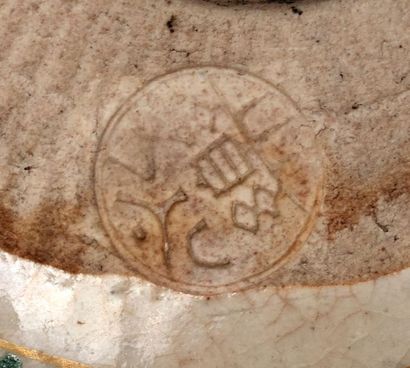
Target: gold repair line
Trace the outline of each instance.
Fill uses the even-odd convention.
[[[0,338],[0,348],[5,350],[33,360],[63,368],[90,368],[90,366],[70,360],[47,354],[41,351],[37,350],[30,349],[13,343]]]

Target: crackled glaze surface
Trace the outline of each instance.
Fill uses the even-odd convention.
[[[410,365],[409,343],[410,339],[410,274],[408,270],[374,281],[348,286],[313,288],[290,288],[280,289],[269,287],[263,290],[252,290],[227,296],[218,296],[207,298],[186,295],[148,284],[134,277],[108,276],[70,276],[61,271],[2,255],[0,263],[0,273],[8,276],[0,278],[0,307],[6,306],[16,317],[6,330],[0,326],[1,337],[68,358],[81,361],[95,367],[230,367],[327,368],[364,367],[379,368],[394,367],[405,368]]]

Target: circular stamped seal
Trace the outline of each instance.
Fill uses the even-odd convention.
[[[184,292],[204,295],[235,291],[258,285],[299,250],[312,229],[321,202],[322,176],[321,156],[314,144],[314,133],[292,100],[272,85],[252,75],[231,69],[206,67],[182,70],[157,78],[129,98],[118,110],[108,124],[99,147],[95,173],[98,208],[104,225],[115,247],[125,260],[139,273],[152,282]]]

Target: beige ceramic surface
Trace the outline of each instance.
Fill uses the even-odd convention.
[[[92,1],[0,1],[0,339],[43,352],[61,366],[72,360],[98,367],[359,367],[403,368],[410,364],[410,242],[410,0],[264,2],[179,0]]]
[[[100,145],[95,174],[97,199],[101,217],[110,235],[113,244],[127,262],[149,279],[179,289],[199,294],[218,293],[250,287],[263,281],[300,249],[312,230],[323,198],[323,169],[322,156],[314,141],[314,133],[291,99],[266,82],[237,70],[210,67],[186,69],[172,73],[151,82],[116,112],[106,129]]]

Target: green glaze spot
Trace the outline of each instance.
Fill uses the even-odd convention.
[[[0,368],[22,368],[22,363],[20,359],[16,356],[12,354],[6,354],[4,357],[0,358]]]

